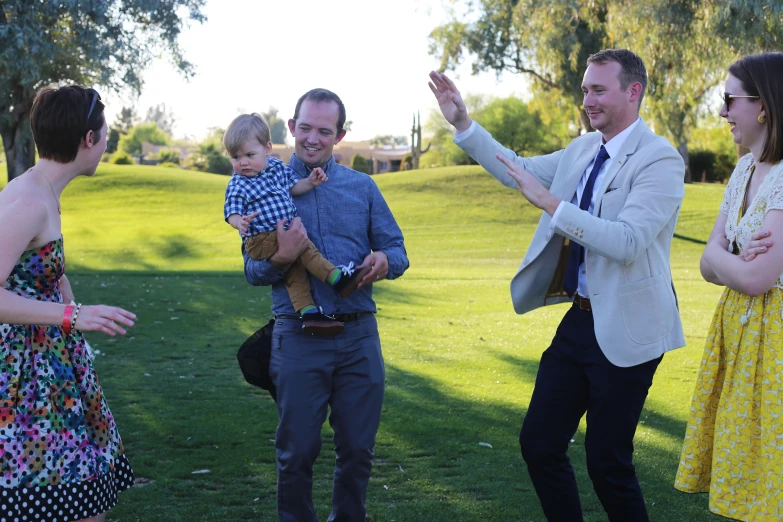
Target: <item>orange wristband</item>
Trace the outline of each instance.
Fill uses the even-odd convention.
[[[62,326],[64,333],[69,334],[72,332],[73,326],[73,316],[76,306],[72,305],[67,305],[64,312],[62,322]]]

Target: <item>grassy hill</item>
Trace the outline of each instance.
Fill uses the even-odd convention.
[[[104,302],[129,308],[139,315],[138,325],[126,338],[114,339],[96,334],[88,336],[101,353],[96,364],[136,473],[149,482],[126,493],[106,520],[181,521],[276,520],[274,448],[275,408],[268,396],[244,383],[234,360],[236,346],[267,319],[269,307],[268,289],[249,287],[242,278],[238,236],[221,218],[226,177],[163,168],[102,165],[94,178],[76,180],[65,192],[62,201],[68,272],[81,302]],[[512,312],[508,287],[540,216],[516,191],[504,188],[476,166],[403,172],[374,177],[404,231],[412,268],[399,280],[382,282],[375,289],[387,371],[387,391],[368,501],[370,521],[533,521],[544,520],[519,452],[517,435],[530,396],[540,353],[546,348],[567,306],[549,307],[520,317]],[[697,263],[722,197],[723,186],[689,185],[673,247],[672,265],[689,347],[666,355],[657,373],[636,438],[637,466],[652,520],[711,520],[705,495],[685,495],[672,489],[689,403],[706,333],[720,289],[701,281]],[[586,521],[605,519],[584,467],[584,424],[569,451],[578,476]],[[314,496],[321,520],[329,513],[333,455],[328,426],[316,470]]]

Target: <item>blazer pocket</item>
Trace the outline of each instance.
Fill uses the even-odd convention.
[[[631,340],[638,344],[644,345],[656,342],[664,338],[671,331],[673,324],[673,306],[671,286],[667,282],[662,273],[649,278],[620,286],[619,293],[620,306],[626,330]]]
[[[625,200],[623,192],[619,189],[614,190],[606,193],[602,198],[599,216],[603,219],[615,221],[621,210]]]

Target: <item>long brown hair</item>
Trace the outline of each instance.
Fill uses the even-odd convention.
[[[776,163],[783,159],[783,53],[777,52],[769,52],[746,56],[735,62],[729,67],[728,72],[739,80],[748,95],[759,97],[766,114],[766,135],[759,161],[764,162]]]

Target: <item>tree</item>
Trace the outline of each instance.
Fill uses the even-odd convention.
[[[725,78],[728,66],[741,55],[777,49],[783,44],[783,3],[779,0],[772,1],[678,0],[651,0],[640,3],[623,3],[624,17],[617,19],[616,30],[625,37],[628,46],[643,56],[649,65],[649,113],[675,145],[688,166],[688,143],[693,129],[704,110],[717,114],[721,103],[716,95],[712,100],[706,99]],[[691,170],[686,167],[686,183],[691,181]]]
[[[155,123],[159,129],[170,136],[173,136],[173,127],[176,119],[171,111],[164,102],[153,107],[148,108],[144,122]]]
[[[536,103],[527,103],[516,97],[482,99],[477,105],[475,97],[465,96],[466,105],[476,107],[470,111],[473,118],[495,137],[499,142],[519,155],[526,156],[545,154],[561,149],[572,140],[577,127],[575,109],[571,104],[560,99],[553,101],[547,99],[547,93],[543,93]],[[428,163],[442,165],[475,163],[475,162],[452,142],[453,128],[446,123],[439,110],[435,109],[431,114],[427,127],[436,131],[432,141],[441,147],[427,154]]]
[[[218,128],[211,128],[210,133],[202,142],[198,144],[198,150],[188,158],[185,168],[197,171],[228,175],[233,174],[233,167],[224,150],[222,139],[224,133],[224,129]]]
[[[114,128],[121,134],[127,134],[130,130],[133,127],[139,123],[139,119],[137,115],[134,107],[127,107],[123,106],[112,126]]]
[[[425,157],[428,164],[439,166],[476,164],[463,150],[453,143],[454,128],[446,121],[439,109],[433,108],[423,128],[431,135],[432,147]],[[469,113],[474,116],[480,112],[487,103],[488,99],[484,96],[470,93],[463,93],[463,98]]]
[[[704,104],[704,98],[724,77],[727,66],[740,55],[780,47],[783,42],[783,2],[758,0],[653,0],[641,2],[626,0],[550,0],[544,8],[533,0],[485,0],[476,4],[475,22],[464,23],[454,19],[431,32],[430,53],[441,56],[441,68],[451,68],[460,63],[465,52],[474,55],[473,73],[488,70],[522,73],[532,76],[540,86],[558,89],[577,106],[581,106],[581,80],[586,58],[592,53],[603,48],[622,47],[632,49],[646,61],[649,76],[648,107],[653,119],[675,144],[686,162],[688,133]],[[587,129],[589,124],[582,110],[582,126]]]
[[[206,0],[171,0],[167,2],[152,2],[145,0],[113,0],[85,2],[74,0],[47,1],[3,0],[0,4],[0,134],[8,161],[8,175],[11,180],[33,165],[35,156],[29,122],[29,114],[36,91],[47,84],[77,83],[90,86],[99,85],[116,92],[131,90],[138,94],[143,84],[140,74],[148,63],[163,50],[167,51],[177,69],[187,76],[193,76],[193,66],[184,59],[178,44],[178,38],[185,24],[191,21],[202,22],[206,19],[201,11]],[[187,19],[180,18],[180,13],[187,13]]]
[[[470,2],[465,18],[475,18],[471,23],[460,22],[456,17],[445,24],[434,29],[430,35],[430,54],[440,57],[440,70],[452,69],[463,61],[463,54],[471,55],[473,75],[484,71],[507,72],[529,75],[541,87],[557,90],[576,107],[582,107],[581,83],[586,58],[604,47],[608,38],[606,30],[608,17],[607,1],[601,0],[550,0],[544,8],[538,0],[485,0],[477,3]],[[582,126],[586,131],[593,130],[583,110],[580,114]]]
[[[119,139],[118,149],[132,155],[139,156],[142,152],[142,143],[146,142],[155,145],[165,145],[169,143],[169,136],[159,129],[155,123],[143,123],[133,128],[125,135]]]
[[[121,137],[129,132],[131,128],[135,126],[138,122],[138,117],[133,106],[127,107],[123,106],[115,120],[109,128],[109,133],[107,139],[107,147],[106,152],[110,154],[116,152]]]
[[[282,119],[278,116],[278,109],[270,106],[267,112],[262,113],[262,115],[267,122],[270,128],[271,140],[273,144],[285,144],[285,139],[287,135],[287,122]]]
[[[372,174],[372,161],[365,158],[357,153],[352,157],[350,167],[354,170],[358,172],[362,172],[368,174]]]
[[[379,135],[377,135],[369,140],[371,146],[405,146],[408,144],[408,140],[407,136]]]

